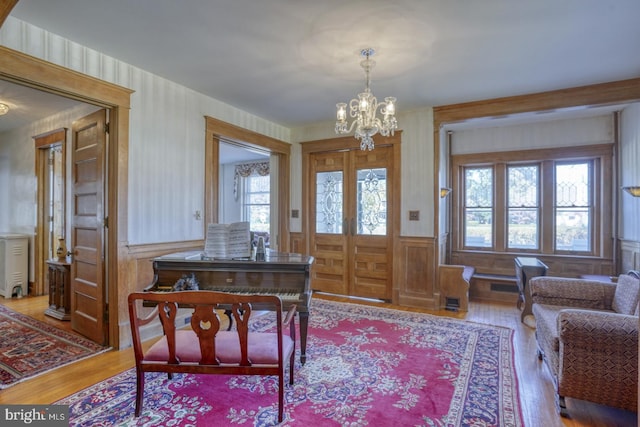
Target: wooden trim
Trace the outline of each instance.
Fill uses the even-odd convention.
[[[498,98],[434,107],[434,124],[439,125],[434,128],[439,129],[440,124],[457,122],[484,117],[500,117],[521,113],[545,111],[580,106],[588,107],[619,103],[634,102],[640,100],[640,78],[585,86],[584,86],[530,94]]]
[[[612,211],[612,188],[607,186],[612,172],[613,143],[594,145],[567,147],[556,149],[538,149],[492,153],[480,153],[451,156],[452,184],[456,194],[451,200],[452,208],[451,239],[449,243],[452,251],[462,253],[470,252],[464,246],[463,238],[464,222],[462,209],[464,204],[463,184],[464,180],[464,168],[490,166],[495,172],[494,222],[494,236],[493,249],[479,250],[478,253],[485,253],[487,260],[496,254],[507,253],[514,255],[518,253],[528,253],[532,256],[570,255],[576,258],[585,258],[603,260],[610,260],[612,256],[612,215],[605,214]],[[553,238],[548,238],[555,236],[551,219],[554,215],[553,190],[553,172],[555,163],[565,160],[593,161],[592,192],[594,204],[597,208],[592,219],[593,225],[591,230],[592,252],[588,254],[583,253],[573,254],[566,251],[554,251]],[[537,250],[516,250],[507,247],[506,210],[505,204],[507,200],[505,179],[507,166],[515,164],[530,164],[540,165],[540,199],[541,218],[539,234],[541,247]],[[491,263],[480,260],[479,264],[468,264],[480,269]]]
[[[62,169],[62,173],[65,183],[62,190],[62,199],[66,201],[66,142],[67,128],[61,128],[35,136],[33,137],[35,149],[35,173],[37,181],[37,219],[33,253],[34,257],[34,266],[33,295],[42,295],[47,293],[45,259],[44,259],[45,250],[43,238],[44,234],[44,224],[48,216],[46,212],[46,202],[48,198],[45,194],[45,178],[42,173],[43,171],[45,149],[56,144],[61,144]],[[66,203],[63,203],[62,211],[64,226],[63,230],[66,230]]]
[[[352,136],[344,136],[320,140],[301,142],[302,152],[303,157],[307,154],[318,152],[325,152],[351,150],[360,150],[360,142]],[[383,146],[400,144],[401,140],[402,131],[396,131],[393,136],[384,137],[378,136],[374,137],[374,142],[375,146]]]
[[[107,174],[108,196],[107,215],[110,219],[107,231],[106,273],[108,281],[115,286],[109,286],[107,299],[111,308],[109,312],[109,344],[114,347],[119,347],[119,336],[118,319],[127,317],[126,305],[118,305],[119,293],[126,293],[128,287],[126,271],[126,252],[123,248],[128,237],[127,219],[128,185],[128,149],[130,98],[132,90],[74,71],[0,45],[0,78],[47,92],[63,96],[109,109],[110,132],[109,137]]]
[[[291,145],[287,143],[268,136],[227,123],[211,117],[205,116],[205,189],[204,228],[209,223],[218,222],[219,192],[218,188],[219,176],[219,145],[221,140],[227,140],[244,147],[260,149],[278,157],[279,170],[278,181],[278,209],[279,213],[278,224],[278,247],[280,251],[285,252],[289,251],[289,220],[288,215],[290,203],[290,159]]]
[[[0,4],[0,26],[3,26],[2,25],[11,12],[14,6],[17,4],[18,0],[3,0]]]
[[[537,93],[440,106],[434,107],[433,113],[434,127],[434,211],[439,213],[441,201],[438,196],[440,163],[441,142],[441,132],[445,124],[485,117],[504,117],[512,114],[551,110],[581,106],[597,106],[620,103],[634,102],[640,100],[640,77],[626,80],[578,87]],[[439,215],[434,215],[434,230],[440,234]],[[613,218],[614,223],[618,219]]]

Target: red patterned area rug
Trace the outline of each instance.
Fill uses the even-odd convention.
[[[6,388],[45,372],[99,353],[107,349],[79,335],[58,329],[45,323],[7,308],[6,306],[0,305],[0,389]]]
[[[283,426],[392,426],[523,426],[522,414],[513,354],[513,333],[511,329],[427,315],[360,305],[313,300],[308,336],[307,361],[303,367],[296,357],[295,384],[286,388]],[[70,405],[70,426],[77,426],[248,426],[271,426],[277,424],[277,377],[177,375],[170,382],[165,374],[147,374],[144,403],[141,417],[134,419],[135,371],[131,369],[55,403]],[[265,314],[254,321],[254,330],[265,330],[274,327],[274,317]]]

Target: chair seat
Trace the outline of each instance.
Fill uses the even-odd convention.
[[[250,333],[248,335],[248,357],[252,364],[265,365],[278,365],[278,346],[276,333]],[[219,331],[216,337],[216,354],[221,364],[239,364],[241,359],[240,345],[237,332],[232,331]],[[198,336],[193,330],[181,330],[176,332],[176,355],[181,363],[200,363],[201,355]],[[166,335],[153,345],[146,353],[143,360],[148,361],[166,362],[169,357]],[[283,335],[283,355],[286,357],[294,347],[293,340],[288,335]]]

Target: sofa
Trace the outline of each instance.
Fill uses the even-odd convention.
[[[530,279],[530,289],[536,326],[536,337],[538,348],[538,357],[546,363],[552,375],[557,395],[557,406],[561,415],[568,416],[564,397],[570,397],[637,412],[638,368],[638,303],[640,291],[640,273],[631,271],[608,282],[603,281],[545,276]]]

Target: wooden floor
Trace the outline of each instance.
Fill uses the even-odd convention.
[[[569,426],[637,426],[637,414],[567,398],[567,405],[571,418],[561,418],[556,411],[551,378],[544,364],[537,359],[534,330],[520,322],[520,314],[513,304],[471,301],[469,313],[455,313],[447,311],[429,312],[434,314],[458,318],[476,322],[511,327],[515,329],[514,347],[521,397],[523,414],[526,426],[554,427]],[[0,404],[49,404],[132,367],[133,363],[132,348],[118,351],[111,351],[58,369],[0,391]],[[70,331],[70,322],[62,322],[44,315],[47,304],[47,296],[5,300],[0,298],[1,303],[15,310]],[[317,294],[313,297],[368,304],[375,303]],[[429,311],[416,309],[404,309],[408,311],[425,312]]]

